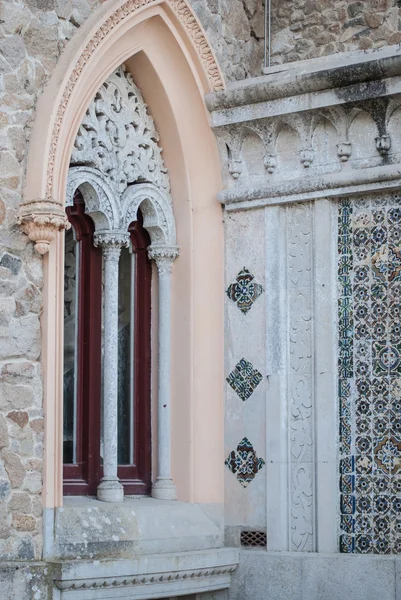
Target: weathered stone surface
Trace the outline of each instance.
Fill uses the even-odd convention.
[[[10,492],[10,483],[6,480],[0,480],[0,501],[4,501],[6,499]]]
[[[3,415],[0,414],[0,449],[7,447],[8,447],[9,443],[9,437],[7,423]]]
[[[33,419],[30,424],[33,430],[37,433],[42,433],[44,429],[44,419]]]
[[[43,512],[43,508],[40,496],[36,495],[32,497],[32,512],[33,516],[37,517],[41,517]]]
[[[28,493],[22,492],[13,492],[10,500],[8,506],[9,510],[14,511],[25,514],[30,514],[32,510],[32,502],[30,497]]]
[[[17,275],[20,271],[22,263],[21,259],[6,252],[2,256],[0,260],[0,267],[2,267],[10,270],[13,275]]]
[[[0,327],[4,326],[8,326],[12,318],[13,314],[15,310],[15,301],[13,297],[6,298],[0,298]]]
[[[40,492],[42,488],[42,481],[41,474],[36,472],[28,472],[25,477],[24,482],[23,489],[31,493],[32,494],[36,494]]]
[[[29,313],[29,312],[38,313],[40,312],[42,304],[42,299],[41,294],[37,287],[31,283],[25,287],[18,292],[15,296],[16,310],[16,316],[23,316]]]
[[[26,48],[30,55],[37,57],[37,56],[44,57],[57,57],[58,51],[58,42],[57,29],[52,27],[44,26],[38,21],[33,21],[25,32],[23,36]]]
[[[16,35],[7,37],[0,41],[0,51],[12,68],[14,68],[18,66],[26,56],[26,52],[25,45],[20,35]]]
[[[12,520],[12,524],[15,529],[19,531],[34,531],[36,527],[36,520],[30,515],[19,513],[13,513]]]
[[[22,463],[19,456],[16,454],[7,450],[3,450],[1,455],[4,462],[4,466],[10,480],[11,485],[14,489],[20,487],[25,478],[26,472],[25,468]]]
[[[54,9],[55,7],[55,0],[26,0],[26,3],[30,8],[37,9],[45,11],[49,11]]]
[[[8,515],[4,510],[0,510],[0,539],[9,539],[11,533],[10,522],[10,515]]]
[[[29,420],[29,416],[27,412],[23,411],[12,411],[7,414],[7,418],[8,418],[18,424],[21,428],[25,427]]]
[[[0,198],[0,224],[3,223],[4,220],[6,215],[6,210],[4,202]]]
[[[29,315],[18,319],[12,319],[8,328],[0,327],[0,360],[8,359],[10,356],[17,357],[26,357],[36,361],[40,354],[40,323],[38,317],[33,315]],[[1,402],[1,393],[0,395],[0,404]]]
[[[72,0],[55,0],[55,10],[57,15],[62,19],[68,19],[71,15],[72,10],[73,6]]]
[[[0,381],[0,410],[25,409],[33,405],[33,391],[32,387],[21,385],[14,385],[3,382]]]
[[[22,361],[7,362],[0,365],[0,378],[5,381],[9,383],[23,383],[30,380],[34,377],[34,367],[31,362],[20,360]]]
[[[344,0],[334,0],[330,2],[323,0],[289,0],[284,3],[279,0],[272,0],[272,63],[275,64],[317,57],[357,49],[379,48],[385,45],[398,42],[397,34],[400,28],[401,4],[396,0],[362,0],[354,2],[348,2]]]

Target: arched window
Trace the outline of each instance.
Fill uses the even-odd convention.
[[[123,65],[107,79],[94,98],[79,129],[72,154],[67,190],[67,215],[73,231],[66,233],[65,264],[64,442],[65,494],[95,494],[103,501],[122,501],[124,494],[145,494],[150,492],[151,484],[150,370],[151,258],[157,262],[159,276],[158,399],[158,474],[151,492],[155,497],[175,499],[175,488],[172,482],[170,468],[170,297],[172,263],[178,255],[169,179],[158,144],[159,137],[140,92]]]
[[[102,251],[94,245],[94,222],[85,212],[85,203],[78,189],[74,196],[74,204],[66,210],[72,227],[65,235],[64,390],[64,428],[63,432],[64,474],[64,493],[94,495],[102,477],[103,440],[102,435],[102,350],[105,342],[102,335],[103,288],[105,284],[102,265]],[[119,261],[118,312],[118,431],[117,440],[118,476],[126,494],[146,494],[150,492],[151,476],[150,395],[150,320],[151,264],[147,254],[150,238],[143,226],[142,214],[138,212],[138,220],[129,225],[129,246],[121,250]]]

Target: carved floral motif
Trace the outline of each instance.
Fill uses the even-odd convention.
[[[133,182],[152,182],[159,188],[169,193],[170,183],[162,157],[162,148],[158,145],[159,136],[140,91],[134,83],[131,74],[125,70],[125,66],[121,66],[102,85],[88,109],[77,134],[70,163],[90,166],[97,169],[106,176],[110,184],[121,194]]]

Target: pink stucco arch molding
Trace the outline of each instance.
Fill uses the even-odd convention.
[[[201,94],[224,89],[223,76],[202,28],[186,0],[107,0],[85,23],[67,46],[51,79],[37,105],[37,114],[30,144],[24,201],[24,205],[43,200],[63,205],[65,183],[62,165],[66,155],[70,155],[71,145],[85,105],[111,71],[140,49],[133,35],[129,45],[120,43],[127,32],[132,32],[136,26],[158,15],[172,33],[196,80]],[[45,240],[43,245],[37,244],[37,250],[43,254],[47,249]],[[111,50],[116,47],[122,51],[118,55]],[[153,46],[150,39],[144,48]],[[24,214],[23,210],[20,223],[24,224]],[[99,65],[99,56],[105,61]],[[25,226],[30,221],[25,218]],[[32,241],[39,242],[33,236]]]
[[[216,196],[222,187],[219,155],[204,101],[205,94],[224,89],[223,77],[202,29],[186,0],[106,0],[79,29],[67,45],[38,103],[29,149],[24,197],[18,217],[22,228],[44,256],[44,309],[42,318],[45,428],[44,505],[48,508],[62,506],[62,415],[63,354],[63,236],[59,234],[67,225],[64,208],[66,184],[72,147],[81,121],[92,99],[106,78],[124,62],[143,94],[160,134],[164,160],[169,172],[177,231],[181,254],[174,267],[172,295],[171,379],[172,415],[172,468],[179,499],[192,502],[219,503],[223,502],[223,350],[224,330],[223,307],[223,232],[221,208]]]

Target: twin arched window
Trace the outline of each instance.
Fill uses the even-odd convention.
[[[104,285],[102,250],[94,245],[94,222],[85,212],[85,202],[78,189],[74,196],[74,204],[67,209],[67,215],[72,227],[66,234],[65,241],[64,359],[64,429],[63,433],[64,473],[64,494],[94,495],[103,475],[102,360],[105,342],[102,334]],[[122,249],[119,260],[118,337],[118,431],[117,439],[118,476],[126,494],[149,494],[151,482],[150,379],[151,353],[150,333],[151,299],[151,263],[146,252],[151,240],[143,226],[141,213],[138,211],[138,220],[129,226],[130,246]]]

